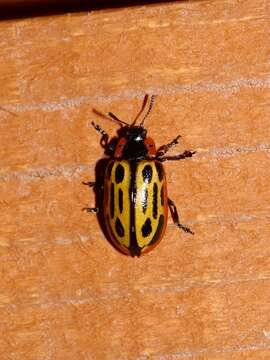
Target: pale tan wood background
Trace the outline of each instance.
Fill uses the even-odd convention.
[[[0,22],[1,61],[0,66],[0,134],[1,180],[0,257],[0,345],[1,360],[79,360],[83,359],[120,360],[171,360],[191,358],[198,360],[270,359],[269,177],[270,173],[269,148],[270,85],[269,68],[269,4],[267,0],[207,0],[200,2],[181,2]],[[170,197],[178,204],[184,222],[196,232],[194,238],[176,229],[170,217],[166,235],[160,245],[151,253],[139,259],[126,257],[117,252],[105,239],[95,217],[80,211],[85,206],[94,204],[94,194],[80,182],[93,179],[95,164],[103,155],[98,136],[89,123],[93,120],[114,135],[118,125],[93,115],[93,107],[103,112],[112,111],[128,122],[134,117],[146,92],[158,94],[153,113],[147,120],[149,133],[160,146],[178,133],[182,134],[182,143],[174,152],[190,149],[199,151],[194,159],[166,164]]]

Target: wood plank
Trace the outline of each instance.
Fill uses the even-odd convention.
[[[0,204],[1,208],[0,229],[0,351],[7,359],[46,360],[58,359],[145,360],[171,360],[188,358],[211,360],[268,359],[270,354],[269,303],[270,276],[269,253],[269,101],[268,4],[263,0],[236,1],[232,0],[209,1],[181,2],[0,22],[1,63],[0,68],[0,163]],[[95,195],[80,182],[93,179],[96,162],[103,156],[98,135],[91,126],[92,119],[114,136],[117,125],[93,114],[93,108],[105,113],[112,111],[125,121],[131,121],[139,109],[145,92],[158,94],[152,115],[146,120],[149,134],[161,145],[181,133],[181,143],[171,153],[193,148],[197,153],[194,158],[177,163],[165,163],[170,197],[178,204],[182,220],[195,231],[195,236],[186,235],[173,225],[171,218],[163,241],[153,252],[139,259],[133,259],[119,254],[105,239],[96,217],[82,212],[83,206],[94,205]]]
[[[104,292],[102,287],[84,299],[81,292],[77,300],[70,298],[61,299],[60,292],[52,301],[35,304],[35,299],[30,303],[5,309],[6,318],[10,321],[5,327],[5,332],[2,342],[7,341],[6,349],[10,348],[7,340],[11,337],[18,350],[10,355],[27,356],[28,351],[34,353],[37,359],[41,359],[49,351],[51,357],[56,358],[78,356],[80,360],[85,356],[103,359],[128,359],[146,357],[157,359],[179,359],[206,356],[225,356],[251,352],[261,354],[270,349],[268,335],[269,327],[269,293],[264,290],[269,287],[269,279],[258,282],[250,282],[216,285],[210,285],[203,287],[194,286],[180,289],[177,284],[171,289],[161,288],[151,292],[136,286],[125,289],[117,288]],[[16,331],[19,327],[23,331]]]
[[[88,101],[89,97],[108,101],[116,97],[135,97],[149,91],[159,94],[163,91],[178,93],[186,89],[193,90],[218,90],[226,87],[237,90],[241,86],[262,88],[269,87],[268,76],[268,49],[263,45],[268,27],[267,6],[264,0],[235,2],[230,0],[215,2],[211,1],[169,4],[149,7],[147,11],[142,7],[130,9],[86,13],[79,16],[71,15],[32,19],[1,23],[2,42],[5,48],[9,42],[7,58],[2,60],[0,79],[4,84],[6,90],[1,97],[1,104],[27,102],[10,108],[19,111],[34,107],[50,104],[66,105],[67,100],[77,102]],[[7,79],[6,65],[12,63],[17,71],[10,71]],[[17,95],[9,91],[17,87]]]

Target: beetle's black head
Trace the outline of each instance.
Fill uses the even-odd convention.
[[[129,126],[131,127],[126,127],[125,131],[125,135],[124,135],[128,142],[137,142],[135,143],[143,142],[145,139],[147,134],[147,130],[142,126]]]
[[[122,158],[131,160],[134,159],[142,159],[147,157],[147,152],[148,154],[147,148],[145,144],[145,142],[147,131],[144,127],[140,126],[131,126],[126,128],[124,133],[123,136],[125,138],[126,142],[123,148],[122,149]]]

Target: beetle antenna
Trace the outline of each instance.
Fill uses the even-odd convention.
[[[144,97],[143,103],[141,109],[130,126],[134,126],[136,122],[144,110],[148,100],[149,96],[147,93]]]
[[[150,102],[148,110],[141,122],[140,125],[142,128],[144,124],[144,122],[145,120],[150,113],[153,107],[154,99],[155,99],[155,95],[152,95],[150,99]]]
[[[123,124],[129,127],[130,125],[127,123],[117,118],[113,113],[109,112],[108,115],[114,120],[121,124]]]

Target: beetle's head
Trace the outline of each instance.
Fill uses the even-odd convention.
[[[154,96],[151,96],[149,107],[143,119],[139,125],[135,125],[136,121],[143,111],[145,107],[148,97],[146,94],[142,108],[139,113],[136,117],[134,121],[130,125],[118,119],[114,114],[110,113],[109,114],[113,119],[120,123],[122,127],[118,130],[119,138],[113,155],[117,158],[130,159],[128,160],[142,159],[151,157],[155,156],[156,152],[155,145],[152,139],[147,137],[147,131],[144,127],[144,122],[146,118],[149,114],[153,106]]]
[[[129,126],[131,127],[126,127],[124,136],[127,140],[129,142],[133,142],[138,143],[143,142],[146,137],[147,133],[147,130],[142,126]]]
[[[117,143],[114,155],[117,158],[130,159],[128,160],[136,159],[140,159],[147,158],[148,152],[145,142],[147,131],[144,127],[140,126],[129,126],[122,128],[119,132],[120,137]]]

